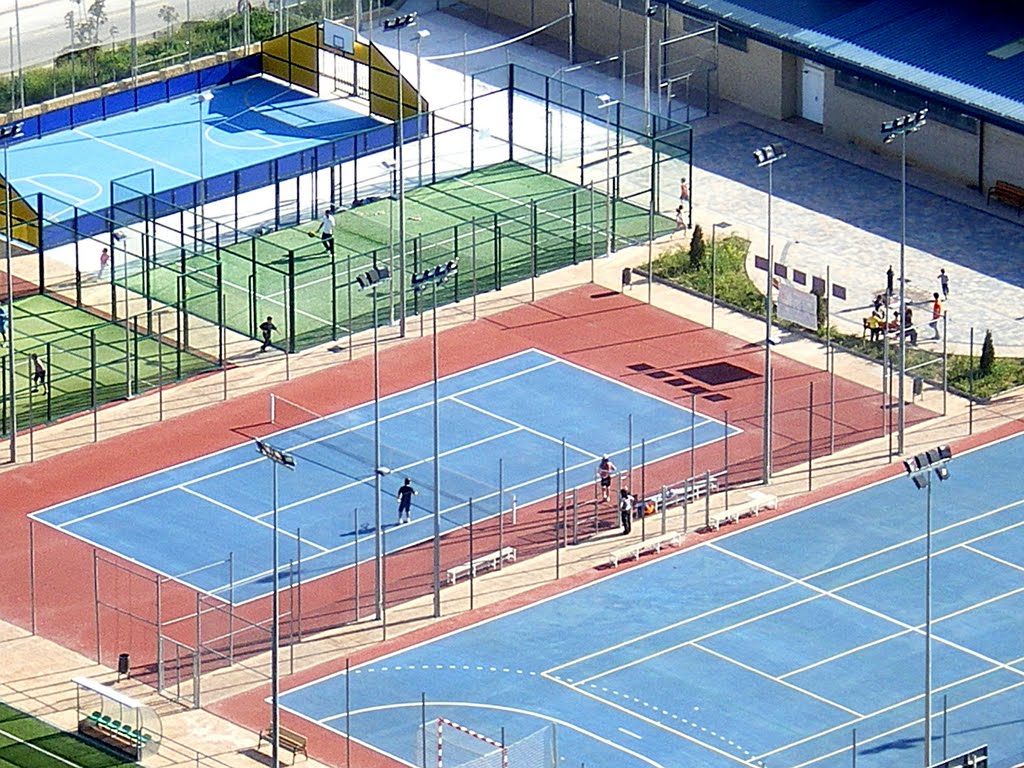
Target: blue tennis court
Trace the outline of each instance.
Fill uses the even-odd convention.
[[[432,727],[423,743],[419,723],[444,717],[509,746],[547,722],[555,722],[561,764],[594,768],[769,766],[822,766],[876,768],[923,763],[925,493],[902,476],[616,574],[579,589],[351,669],[284,694],[286,709],[414,765],[438,765]],[[1024,501],[1019,473],[1024,457],[1024,436],[956,457],[950,465],[951,479],[933,487],[933,762],[988,743],[991,766],[1016,766],[1024,749],[1020,712],[1024,711]]]
[[[628,466],[627,415],[632,414],[635,458],[642,438],[645,461],[649,463],[725,438],[724,424],[532,349],[443,379],[439,383],[441,534],[468,524],[470,498],[478,521],[509,509],[514,496],[520,506],[554,496],[561,466],[569,487],[588,485],[603,452],[621,467]],[[243,602],[269,593],[273,502],[271,465],[248,443],[36,513],[36,519],[206,592],[227,595],[228,575],[221,563],[233,553],[233,600]],[[279,472],[280,569],[288,578],[291,560],[297,561],[295,576],[305,581],[352,566],[359,539],[361,560],[373,551],[375,504],[372,402],[331,416],[310,420],[310,413],[293,409],[291,423],[305,423],[267,438],[273,446],[294,453],[297,469]],[[387,552],[433,538],[433,390],[430,383],[381,400],[381,465],[394,471],[383,480],[383,518],[388,531]],[[417,487],[411,523],[397,526],[394,497],[405,476]],[[297,408],[279,399],[277,409]]]
[[[102,211],[110,205],[110,181],[153,168],[155,192],[173,189],[298,152],[382,123],[376,119],[261,78],[255,77],[211,89],[212,99],[204,102],[194,93],[11,146],[8,159],[10,181],[23,197],[41,193],[69,204],[67,210],[45,210],[49,220],[64,220],[73,216],[73,206],[86,211]],[[210,191],[209,198],[216,198],[216,190]]]

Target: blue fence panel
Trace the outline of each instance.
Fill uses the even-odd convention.
[[[275,161],[276,171],[276,176],[278,180],[290,179],[300,175],[301,169],[298,160],[300,155],[297,153],[279,158]]]
[[[210,178],[206,180],[206,200],[218,200],[232,196],[235,192],[234,173],[226,173]]]
[[[173,98],[191,93],[197,93],[200,89],[200,72],[193,72],[174,77],[167,81],[167,93],[169,98]]]
[[[39,116],[40,124],[40,135],[48,134],[53,132],[65,130],[71,127],[70,122],[70,109],[66,108],[62,108],[53,111],[44,113]]]
[[[253,166],[241,169],[237,172],[238,180],[238,192],[242,192],[254,190],[268,185],[272,183],[272,177],[271,173],[272,165],[272,161],[266,161]]]
[[[134,91],[128,90],[110,94],[104,98],[104,113],[105,117],[110,117],[135,110],[135,96]]]
[[[103,119],[103,103],[102,99],[94,99],[71,106],[71,121],[74,126],[96,121]]]
[[[165,82],[158,82],[142,86],[136,90],[137,98],[137,108],[142,108],[149,105],[165,101],[167,92]]]
[[[40,119],[37,115],[23,120],[23,128],[24,138],[20,140],[27,140],[37,138],[39,137],[41,128]]]

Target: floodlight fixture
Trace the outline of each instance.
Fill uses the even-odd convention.
[[[386,31],[393,31],[416,25],[417,15],[416,11],[411,13],[404,14],[383,20],[383,29]]]
[[[904,115],[892,120],[884,121],[881,127],[881,131],[884,143],[888,143],[901,136],[918,131],[927,124],[926,116],[929,110],[926,107],[915,112]]]
[[[753,155],[758,168],[768,166],[788,156],[782,144],[774,143],[757,149],[753,151]]]
[[[24,135],[23,133],[24,121],[19,121],[19,122],[2,126],[0,126],[0,140],[6,140],[18,138]]]

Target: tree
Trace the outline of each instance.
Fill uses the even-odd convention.
[[[698,224],[694,226],[691,239],[689,265],[691,270],[696,271],[701,269],[704,261],[704,245],[703,234],[700,225]]]
[[[167,32],[168,36],[172,35],[174,25],[178,20],[179,18],[177,10],[171,5],[162,5],[158,12],[159,18],[167,24]]]
[[[992,333],[989,329],[986,333],[983,344],[979,364],[979,372],[981,376],[985,376],[991,373],[993,369],[995,361],[995,353]]]

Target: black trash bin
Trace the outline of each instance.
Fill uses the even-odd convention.
[[[130,658],[128,653],[121,653],[118,657],[118,666],[117,664],[118,680],[123,675],[130,677]]]
[[[632,275],[632,268],[627,267],[622,270],[621,280],[623,288],[627,288],[631,285]]]

